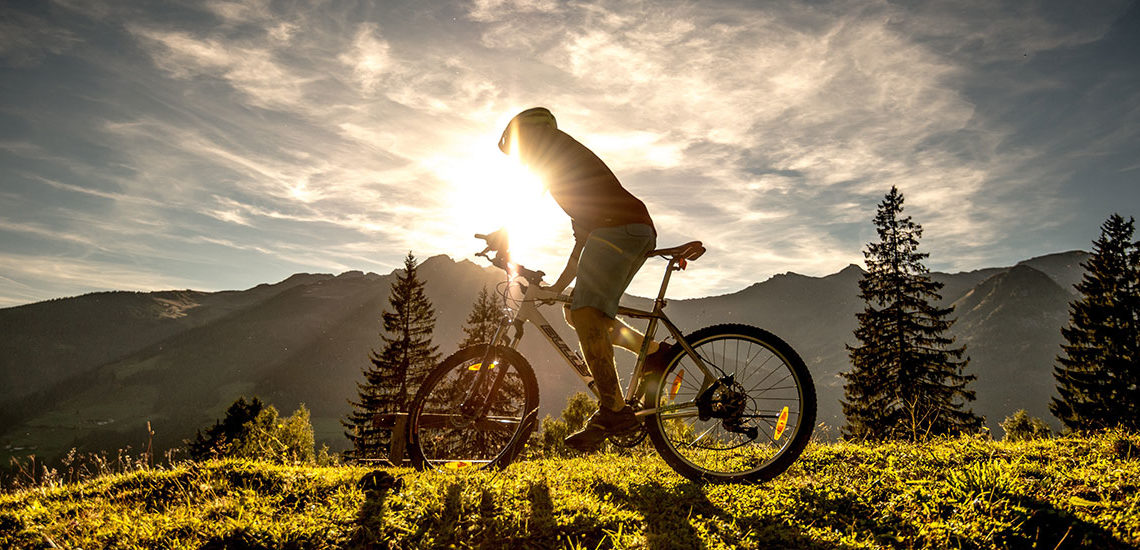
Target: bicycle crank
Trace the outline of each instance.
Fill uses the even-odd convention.
[[[644,422],[640,422],[637,427],[623,433],[609,436],[609,440],[613,445],[623,448],[631,448],[641,443],[649,435]],[[635,412],[643,408],[642,403],[638,400],[630,400],[626,402],[633,408]]]

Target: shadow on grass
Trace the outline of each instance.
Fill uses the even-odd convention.
[[[833,540],[819,540],[804,532],[804,524],[886,548],[938,547],[947,544],[953,547],[976,547],[983,542],[976,538],[926,537],[912,521],[883,511],[853,491],[806,491],[793,498],[795,521],[761,513],[734,515],[707,499],[705,486],[693,483],[667,485],[651,482],[622,487],[604,482],[592,488],[598,497],[639,515],[645,523],[626,527],[644,531],[646,549],[653,550],[705,548],[718,542],[725,546],[817,550],[848,547]],[[385,528],[385,505],[389,489],[366,490],[366,499],[357,516],[356,527],[346,548],[371,550],[406,547],[443,548],[463,545],[478,548],[552,548],[570,546],[585,548],[611,548],[617,542],[611,538],[616,525],[604,518],[590,518],[559,526],[558,512],[546,482],[531,483],[525,490],[530,512],[522,517],[526,527],[509,523],[491,491],[484,487],[474,502],[463,498],[465,485],[458,481],[445,487],[442,500],[408,532],[400,533],[398,542],[391,540],[392,530]],[[1103,528],[1049,503],[1024,497],[1008,496],[1011,507],[1023,511],[1006,532],[993,533],[992,544],[1012,548],[1091,548],[1111,550],[1132,548]],[[221,548],[255,548],[237,534]],[[954,507],[945,507],[943,523],[961,512]]]
[[[385,503],[389,494],[402,488],[403,481],[381,470],[376,470],[363,476],[357,485],[365,492],[365,501],[358,513],[355,524],[356,528],[350,537],[347,549],[368,550],[388,549],[394,546],[385,540],[384,523],[384,511]],[[454,500],[458,500],[458,492],[456,490]]]
[[[1026,510],[1025,520],[1018,532],[1023,536],[1011,542],[1010,546],[1016,548],[1053,548],[1058,549],[1085,548],[1101,550],[1128,550],[1136,547],[1120,541],[1112,533],[1100,526],[1081,519],[1072,513],[1056,507],[1050,503],[1025,497],[1013,497],[1013,503]]]
[[[804,492],[798,496],[803,522],[839,533],[855,533],[857,538],[887,548],[982,548],[992,546],[1006,548],[1125,550],[1135,548],[1122,542],[1106,529],[1046,502],[1018,495],[1005,495],[1008,505],[993,508],[997,515],[992,518],[1009,526],[1007,530],[996,530],[988,534],[973,532],[973,537],[950,534],[920,533],[920,526],[897,515],[881,512],[871,503],[861,501],[853,491],[839,491],[834,493]],[[947,501],[939,521],[944,524],[963,514],[962,509]],[[738,519],[739,524],[761,529],[770,523]],[[962,517],[965,522],[977,521]]]
[[[666,486],[656,483],[634,485],[626,490],[611,484],[599,484],[594,490],[601,496],[607,496],[614,502],[638,511],[645,519],[646,546],[651,550],[702,548],[709,546],[707,539],[711,534],[730,547],[759,546],[763,548],[778,548],[819,550],[835,548],[835,545],[817,542],[803,535],[796,526],[775,524],[771,521],[755,522],[733,516],[708,500],[701,485],[690,482],[674,486]],[[699,529],[695,523],[703,524]],[[703,540],[701,531],[706,532]]]

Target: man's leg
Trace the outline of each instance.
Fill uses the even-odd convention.
[[[592,415],[584,428],[566,438],[567,446],[582,451],[594,449],[609,436],[627,432],[641,426],[632,408],[625,403],[614,362],[613,344],[618,343],[631,348],[639,339],[632,333],[624,330],[614,331],[615,319],[621,295],[645,259],[645,253],[653,246],[654,236],[652,227],[640,223],[626,226],[597,228],[590,233],[579,259],[576,284],[570,314],[571,322],[578,334],[583,354],[593,377],[600,400],[598,412]]]
[[[632,327],[620,319],[609,319],[611,323],[611,328],[609,334],[609,340],[611,344],[627,350],[635,354],[639,354],[645,337],[643,333]],[[568,305],[564,307],[564,315],[566,323],[571,327],[577,329],[572,316],[570,306]],[[651,340],[649,346],[648,353],[651,354],[658,350],[659,345],[659,341]]]
[[[571,315],[573,319],[585,360],[593,376],[599,391],[601,405],[612,411],[621,410],[625,405],[624,399],[618,378],[610,335],[615,321],[594,307],[583,307],[572,311]]]
[[[623,348],[635,354],[640,354],[645,336],[644,334],[630,326],[618,318],[614,323],[611,333],[611,340],[612,344]],[[659,343],[651,339],[647,353],[651,354],[658,350]]]
[[[636,417],[633,409],[625,403],[619,382],[609,335],[612,331],[614,320],[598,309],[587,306],[572,310],[572,315],[582,350],[598,391],[600,400],[598,412],[591,416],[584,428],[568,436],[565,441],[570,448],[585,452],[593,451],[610,435],[627,432],[638,427],[640,422]]]

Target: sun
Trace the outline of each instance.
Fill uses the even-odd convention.
[[[448,218],[455,235],[460,239],[458,251],[469,251],[479,246],[472,236],[476,233],[488,233],[504,227],[509,233],[513,260],[530,268],[545,270],[548,274],[561,268],[572,241],[569,218],[557,205],[545,190],[540,178],[515,159],[494,150],[489,152],[464,158],[452,158],[445,173],[440,174],[450,189],[448,196]],[[547,283],[552,282],[557,273],[547,276]]]

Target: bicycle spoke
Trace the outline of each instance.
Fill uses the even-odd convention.
[[[408,447],[418,465],[448,472],[469,467],[480,468],[495,463],[508,454],[518,433],[534,424],[524,423],[526,412],[537,407],[537,389],[527,365],[512,350],[506,349],[507,356],[492,357],[493,361],[486,361],[486,346],[464,349],[445,360],[425,381],[413,405],[415,418],[411,428],[417,436]],[[479,375],[494,372],[496,376],[481,381],[479,389],[473,392],[472,387]],[[494,364],[494,369],[481,369],[484,364]],[[522,361],[522,369],[513,362]],[[469,399],[470,403],[461,407]]]
[[[776,460],[785,455],[797,456],[806,442],[804,427],[814,415],[814,392],[806,402],[803,383],[810,384],[810,379],[797,356],[795,365],[789,363],[787,357],[795,357],[793,351],[779,350],[768,342],[771,336],[752,328],[726,325],[702,330],[708,337],[687,340],[693,352],[686,352],[667,368],[657,395],[663,396],[654,412],[658,436],[668,445],[660,449],[672,466],[694,479],[730,480],[775,475],[767,473],[787,468],[788,460],[775,467]],[[704,393],[716,380],[697,380],[690,372],[699,370],[694,366],[699,360],[719,377],[719,386],[712,392]],[[690,401],[689,408],[672,408],[681,400]],[[708,400],[696,411],[696,399]],[[678,391],[671,393],[674,379],[678,382]],[[675,376],[681,369],[687,371],[682,378]]]

